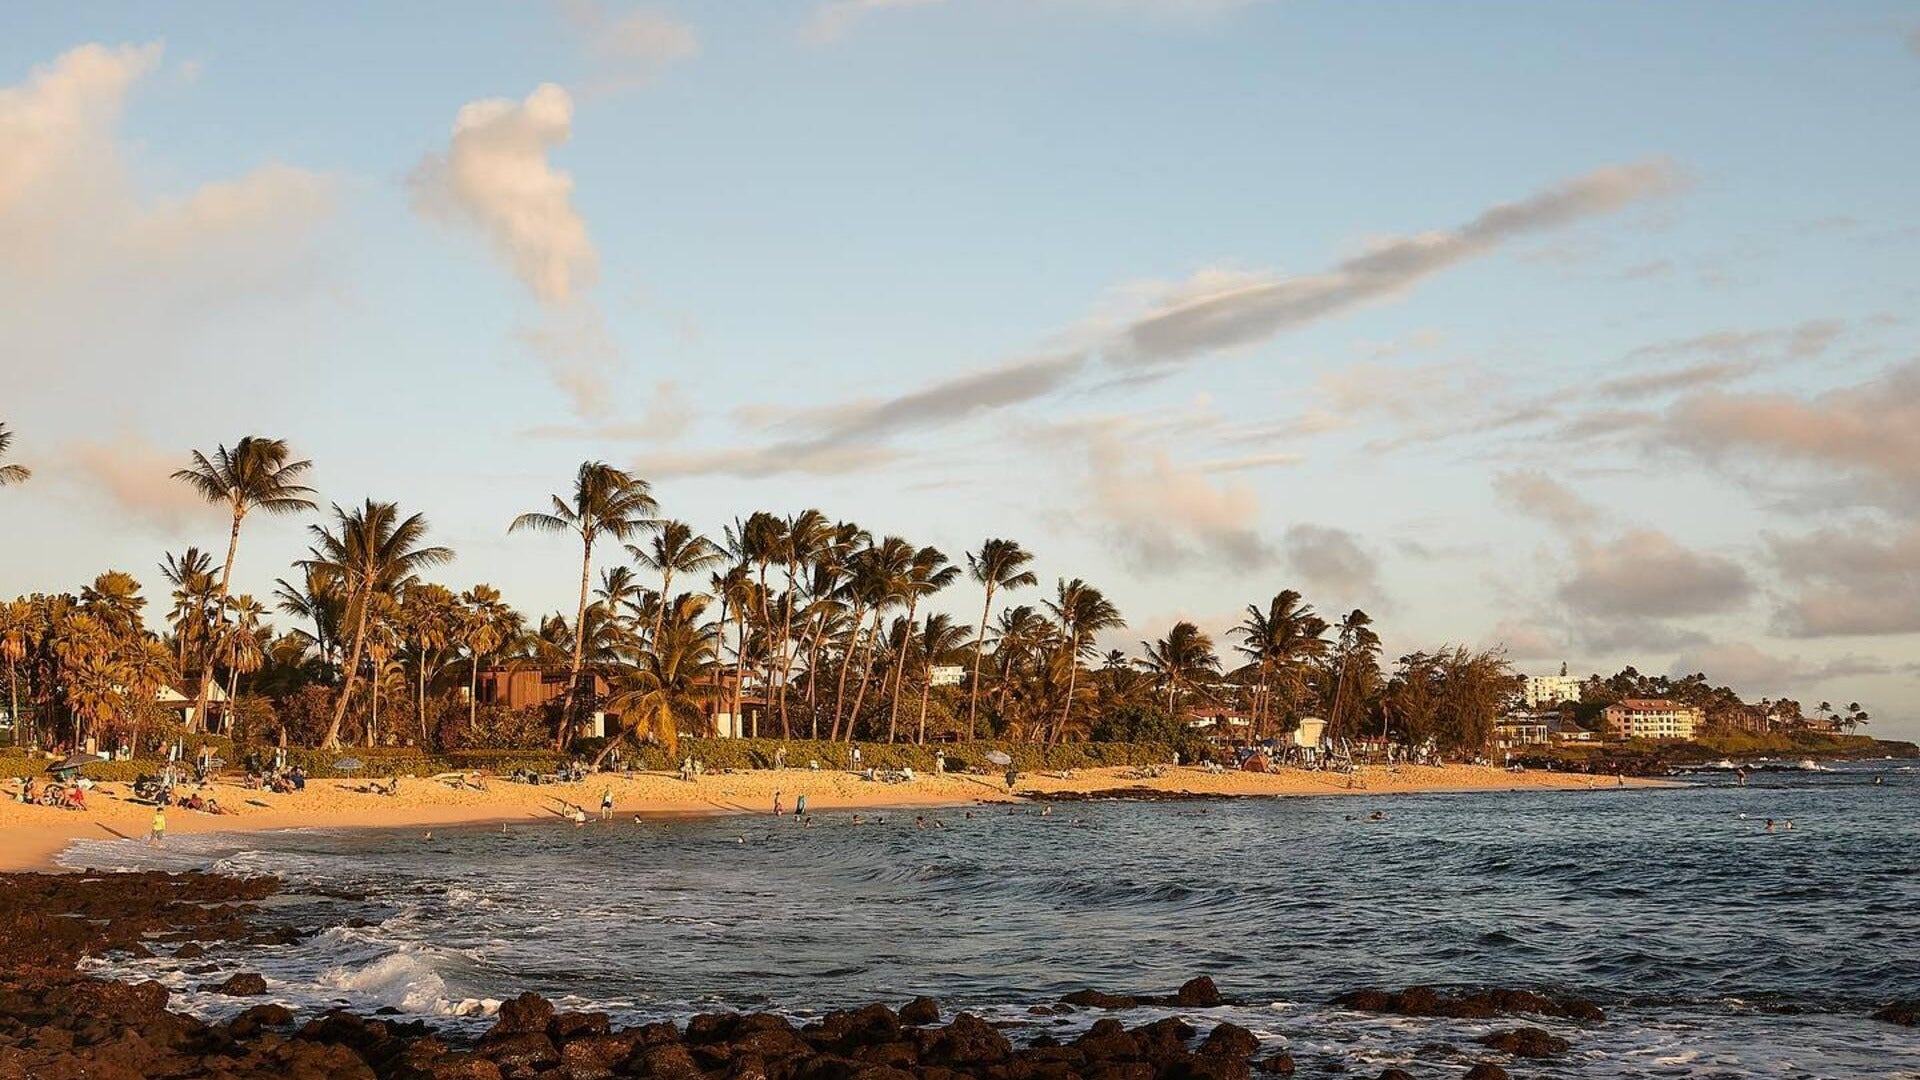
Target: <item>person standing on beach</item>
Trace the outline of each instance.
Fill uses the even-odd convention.
[[[804,816],[806,812],[807,798],[806,793],[802,792],[796,796],[794,812],[794,816]]]
[[[611,819],[614,803],[611,788],[604,788],[601,800],[601,819],[605,821]]]
[[[164,802],[156,807],[151,823],[149,839],[149,846],[158,846],[164,844],[167,827]]]

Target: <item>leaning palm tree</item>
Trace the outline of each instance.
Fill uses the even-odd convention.
[[[705,596],[683,594],[667,606],[670,611],[653,645],[639,654],[638,663],[620,673],[606,708],[620,717],[620,731],[603,749],[594,764],[598,765],[624,738],[642,731],[652,736],[663,748],[669,759],[676,753],[680,722],[698,720],[712,689],[703,676],[715,662],[716,639],[711,627],[700,621],[708,602]]]
[[[1142,642],[1146,666],[1164,686],[1167,696],[1167,711],[1170,716],[1174,713],[1177,694],[1183,691],[1190,692],[1201,677],[1218,672],[1219,662],[1211,638],[1190,621],[1178,621],[1166,637],[1154,643]]]
[[[1293,589],[1284,589],[1273,597],[1264,611],[1254,604],[1247,607],[1248,617],[1230,632],[1242,639],[1238,649],[1251,660],[1258,673],[1253,713],[1255,735],[1260,733],[1265,718],[1271,713],[1274,684],[1285,693],[1289,716],[1295,706],[1306,667],[1325,653],[1328,644],[1324,636],[1330,625]]]
[[[978,633],[974,644],[968,714],[968,741],[976,737],[981,661],[995,592],[1002,589],[1009,590],[1037,585],[1038,580],[1035,574],[1025,568],[1033,559],[1033,555],[1022,548],[1016,541],[995,538],[984,541],[980,550],[966,554],[969,576],[984,587],[985,593]]]
[[[1064,653],[1067,670],[1067,682],[1055,742],[1065,733],[1070,719],[1080,657],[1094,646],[1094,637],[1103,630],[1124,628],[1125,622],[1118,609],[1101,591],[1079,579],[1069,582],[1063,579],[1057,582],[1056,599],[1046,603],[1058,622],[1065,639]]]
[[[1381,638],[1372,628],[1372,618],[1365,612],[1357,607],[1343,617],[1338,628],[1335,688],[1330,721],[1331,737],[1337,739],[1344,733],[1343,714],[1345,691],[1357,665],[1367,665],[1375,663],[1381,648]]]
[[[948,556],[928,545],[916,551],[904,583],[904,593],[907,603],[905,622],[910,635],[915,624],[919,600],[949,586],[960,574],[958,567],[948,565]],[[887,742],[895,741],[902,689],[909,650],[902,648],[898,655],[890,701]]]
[[[932,669],[953,660],[966,643],[970,629],[963,624],[954,623],[947,613],[933,613],[926,616],[921,631],[912,643],[920,678],[920,688],[917,744],[926,744],[926,723],[932,683]]]
[[[528,512],[514,519],[508,531],[528,530],[574,534],[581,538],[583,555],[578,605],[568,683],[558,735],[558,744],[563,748],[569,743],[579,697],[587,609],[589,602],[595,541],[603,534],[622,542],[651,527],[658,508],[648,482],[604,463],[588,461],[579,466],[571,501],[551,495],[552,512]]]
[[[25,466],[15,463],[0,464],[0,486],[23,482],[31,477],[31,470]],[[7,429],[5,424],[0,423],[0,457],[4,456],[13,442],[14,434]]]
[[[339,735],[367,644],[370,614],[382,598],[389,598],[417,578],[420,570],[452,560],[453,552],[446,547],[425,545],[428,524],[420,513],[402,519],[396,504],[369,500],[350,511],[333,505],[334,527],[310,526],[316,542],[302,566],[336,575],[346,586],[348,619],[353,625],[349,655],[339,698],[323,745],[331,749],[339,746]]]
[[[246,515],[255,508],[277,515],[315,510],[315,505],[308,497],[314,491],[298,481],[311,469],[311,461],[294,459],[286,441],[258,436],[244,436],[231,449],[221,444],[211,459],[199,451],[192,451],[190,467],[173,473],[173,478],[189,485],[208,502],[227,505],[231,516],[229,544],[213,607],[216,616],[224,618],[241,528]],[[203,724],[211,687],[211,665],[203,663],[193,715],[194,724]]]
[[[458,619],[459,643],[467,649],[469,664],[469,730],[477,730],[477,685],[480,662],[503,648],[522,631],[521,615],[503,601],[499,590],[487,584],[477,584],[460,596],[462,606]]]

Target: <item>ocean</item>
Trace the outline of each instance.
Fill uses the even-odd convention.
[[[215,1016],[252,1004],[203,991],[235,971],[263,972],[275,998],[300,1007],[390,1008],[477,1033],[499,999],[527,990],[633,1022],[726,1009],[816,1012],[924,994],[1029,1032],[1071,1033],[1095,1015],[1031,1016],[1027,1010],[1075,990],[1169,993],[1190,976],[1208,974],[1237,1005],[1181,1012],[1202,1023],[1231,1019],[1293,1053],[1305,1076],[1338,1070],[1368,1077],[1393,1064],[1423,1076],[1456,1076],[1490,1053],[1473,1040],[1516,1023],[1372,1016],[1330,1006],[1334,994],[1359,987],[1505,987],[1580,994],[1608,1009],[1603,1024],[1524,1019],[1568,1038],[1572,1050],[1521,1075],[1565,1077],[1920,1077],[1920,1036],[1868,1015],[1890,999],[1920,997],[1920,765],[1886,761],[1756,773],[1746,787],[1714,774],[1672,788],[1452,795],[1339,796],[1168,803],[1099,803],[883,812],[856,826],[847,812],[814,813],[812,826],[768,816],[541,824],[393,831],[305,830],[243,836],[174,837],[163,850],[125,842],[81,842],[62,857],[68,867],[201,869],[283,877],[289,888],[269,903],[273,918],[321,931],[292,946],[214,947],[204,959],[107,959],[102,973],[168,982],[179,1006]],[[1131,1023],[1171,1011],[1151,1007],[1122,1018]]]

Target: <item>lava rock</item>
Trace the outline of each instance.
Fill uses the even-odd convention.
[[[1011,1053],[1011,1045],[1004,1035],[976,1016],[965,1012],[959,1014],[946,1027],[934,1030],[922,1049],[921,1058],[929,1063],[954,1066],[989,1065],[1005,1061]]]
[[[295,1015],[286,1006],[274,1003],[251,1006],[227,1023],[228,1033],[235,1038],[249,1038],[267,1027],[284,1027],[292,1024]]]
[[[1464,1080],[1511,1080],[1510,1074],[1505,1069],[1498,1065],[1490,1062],[1478,1062],[1469,1069],[1465,1076]]]
[[[1231,1023],[1221,1023],[1213,1028],[1199,1048],[1198,1053],[1211,1056],[1246,1059],[1258,1051],[1259,1041],[1249,1030]]]
[[[1065,996],[1062,1000],[1062,1004],[1109,1010],[1123,1010],[1135,1008],[1139,1003],[1138,999],[1130,996],[1114,995],[1092,990],[1081,990]]]
[[[256,996],[266,993],[267,987],[264,977],[256,973],[241,973],[232,976],[212,991],[229,996]]]
[[[547,1029],[549,1036],[557,1043],[563,1043],[571,1039],[608,1034],[610,1030],[610,1017],[604,1012],[583,1013],[577,1012],[557,1013],[550,1022]]]
[[[1920,1000],[1913,1001],[1896,1001],[1877,1011],[1873,1015],[1874,1019],[1909,1027],[1920,1025]]]
[[[526,992],[501,1004],[498,1011],[496,1023],[489,1033],[489,1037],[497,1035],[544,1034],[555,1015],[555,1008],[546,998],[531,992]]]
[[[1091,1028],[1072,1044],[1088,1061],[1124,1061],[1138,1059],[1141,1055],[1141,1046],[1136,1037],[1126,1031],[1117,1019],[1103,1018],[1094,1023]]]
[[[1183,1007],[1214,1007],[1223,1004],[1223,999],[1212,978],[1204,975],[1190,980],[1182,985],[1174,997],[1173,1004]]]
[[[930,997],[918,996],[901,1008],[898,1015],[901,1022],[908,1025],[922,1026],[937,1023],[940,1018],[940,1010],[936,1001]]]
[[[1515,1056],[1533,1058],[1546,1058],[1564,1052],[1570,1047],[1568,1041],[1539,1028],[1518,1028],[1505,1031],[1495,1032],[1482,1037],[1479,1041],[1490,1047]]]
[[[1278,1076],[1292,1076],[1297,1068],[1294,1060],[1290,1053],[1282,1051],[1269,1056],[1254,1063],[1254,1069],[1262,1074]]]

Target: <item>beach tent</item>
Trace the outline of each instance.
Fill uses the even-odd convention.
[[[987,751],[984,755],[986,760],[996,765],[1005,766],[1011,765],[1013,760],[1011,756],[1001,751],[993,750],[995,751]]]

